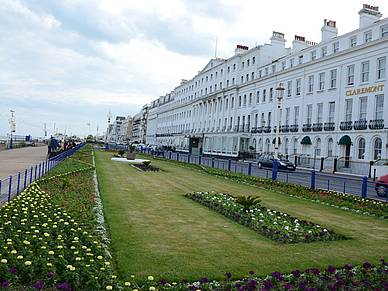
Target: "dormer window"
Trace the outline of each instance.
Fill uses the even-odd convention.
[[[350,38],[350,47],[355,47],[357,44],[357,37],[354,37]]]
[[[335,53],[339,52],[339,43],[337,42],[333,44],[333,53]]]

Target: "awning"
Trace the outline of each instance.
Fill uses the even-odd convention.
[[[281,140],[279,136],[278,139],[278,144],[281,144]],[[276,137],[275,137],[272,142],[274,145],[276,141]]]
[[[351,138],[347,135],[344,136],[340,138],[342,139],[340,139],[338,144],[341,145],[351,145]]]
[[[305,136],[302,140],[301,142],[302,146],[303,144],[307,145],[311,145],[311,143],[312,145],[311,140],[309,136]]]

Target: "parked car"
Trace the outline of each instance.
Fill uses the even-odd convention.
[[[376,193],[378,196],[385,197],[387,196],[388,182],[388,175],[383,175],[376,181],[375,188]]]
[[[265,167],[266,168],[273,168],[274,156],[273,154],[264,154],[260,156],[258,160],[258,164],[259,168]],[[278,169],[282,170],[295,171],[296,167],[293,163],[289,161],[286,157],[282,155],[278,155]]]

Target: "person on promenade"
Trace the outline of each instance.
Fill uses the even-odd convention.
[[[53,136],[51,136],[51,137],[47,142],[48,148],[47,159],[51,157],[50,156],[52,149],[51,142],[53,138]]]

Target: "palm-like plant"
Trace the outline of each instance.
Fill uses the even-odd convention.
[[[234,201],[234,202],[242,205],[245,212],[248,212],[252,206],[256,206],[255,205],[260,203],[261,201],[260,196],[255,195],[254,197],[252,194],[247,196],[241,195],[237,196]]]

